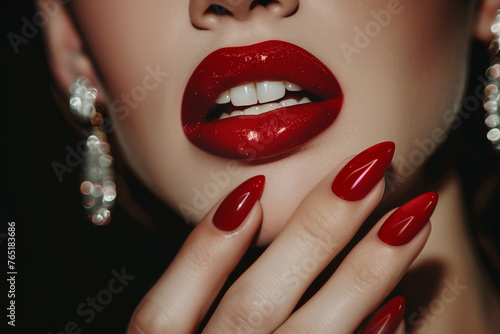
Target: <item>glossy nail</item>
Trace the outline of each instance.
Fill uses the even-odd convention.
[[[437,204],[438,198],[438,194],[434,192],[429,192],[416,197],[399,208],[388,218],[379,231],[378,236],[385,243],[394,246],[399,246],[410,242],[429,220]]]
[[[398,327],[400,323],[403,318],[405,307],[405,298],[402,296],[397,296],[390,300],[372,315],[370,319],[363,328],[360,334],[393,334]]]
[[[213,218],[214,225],[219,229],[226,232],[230,232],[236,230],[243,222],[251,210],[262,193],[265,182],[265,178],[263,175],[259,175],[247,180],[235,189],[222,201]]]
[[[334,179],[331,188],[333,193],[340,198],[349,201],[358,201],[365,197],[382,178],[385,172],[390,165],[394,154],[395,146],[394,142],[382,142],[367,149],[359,154],[346,164]]]

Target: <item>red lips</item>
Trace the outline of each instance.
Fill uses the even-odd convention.
[[[327,67],[314,56],[305,50],[292,44],[280,41],[268,41],[254,45],[220,49],[207,56],[196,69],[188,82],[183,99],[182,112],[183,128],[189,140],[200,149],[218,156],[233,159],[261,159],[270,158],[290,151],[319,134],[333,123],[342,107],[343,97],[339,83]],[[262,115],[240,116],[212,121],[208,121],[208,114],[218,96],[225,90],[245,84],[264,81],[288,81],[301,86],[304,90],[316,96],[322,101],[280,108]]]

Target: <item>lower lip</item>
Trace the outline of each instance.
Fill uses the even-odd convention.
[[[276,109],[270,112],[259,115],[245,116],[238,116],[212,122],[196,124],[185,124],[184,130],[188,138],[200,148],[208,152],[224,158],[254,160],[271,158],[291,151],[314,137],[326,129],[334,122],[342,107],[342,96],[326,101],[311,103]]]

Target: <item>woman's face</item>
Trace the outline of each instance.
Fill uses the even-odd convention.
[[[474,5],[472,1],[442,0],[358,0],[354,1],[308,0],[261,1],[269,5],[252,5],[250,0],[220,0],[93,1],[73,0],[71,8],[99,78],[121,151],[139,178],[174,210],[188,220],[196,223],[226,194],[244,180],[259,174],[266,175],[266,186],[261,200],[264,211],[264,221],[258,241],[264,245],[273,239],[308,192],[333,169],[349,157],[378,142],[390,140],[397,144],[393,162],[394,172],[388,181],[389,192],[408,187],[411,179],[435,146],[443,142],[451,122],[452,112],[460,105],[465,79],[469,43],[473,22]],[[338,80],[343,96],[343,105],[335,121],[323,131],[286,154],[250,161],[224,158],[212,150],[202,150],[188,139],[183,129],[182,106],[187,84],[198,65],[211,53],[222,48],[253,45],[270,40],[285,41],[304,49],[322,62]],[[219,15],[221,7],[210,7],[214,2],[232,12]],[[267,78],[263,72],[260,79],[286,80],[286,78]]]

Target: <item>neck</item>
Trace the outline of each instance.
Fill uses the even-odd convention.
[[[403,279],[397,289],[407,298],[406,324],[408,333],[494,333],[496,329],[500,327],[500,322],[496,318],[500,311],[500,299],[484,270],[476,253],[468,231],[461,188],[457,176],[450,176],[439,190],[439,203],[431,220],[433,230],[426,246]]]

